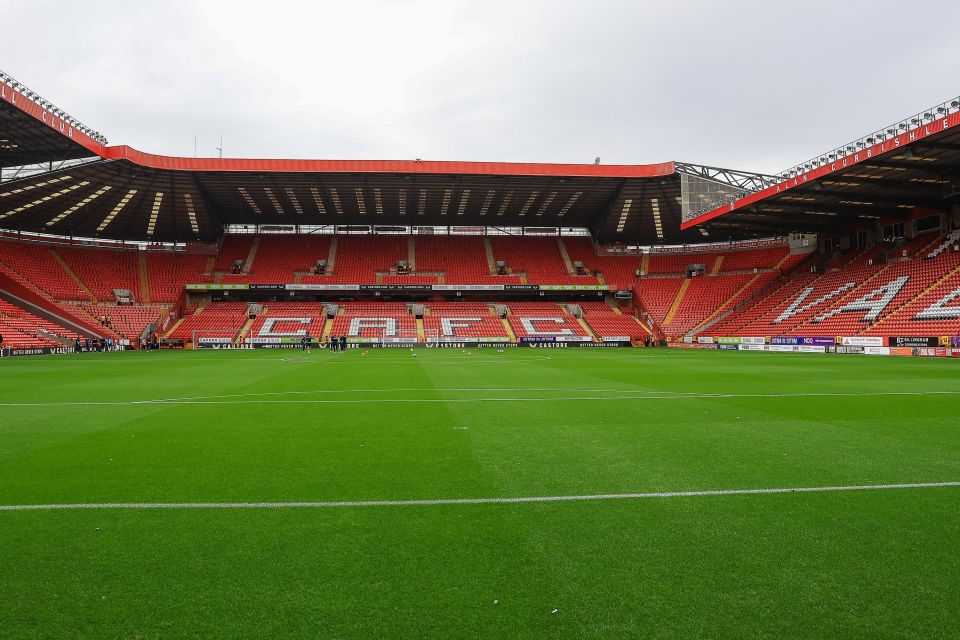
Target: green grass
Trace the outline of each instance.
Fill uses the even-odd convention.
[[[0,407],[0,504],[447,499],[960,481],[960,395],[878,395],[938,391],[960,394],[960,363],[949,360],[679,351],[522,349],[507,352],[444,350],[388,350],[303,356],[289,351],[97,354],[0,360],[0,403],[35,403]],[[23,638],[426,638],[694,638],[947,638],[960,636],[960,487],[826,493],[721,496],[550,503],[228,510],[0,511],[0,637]],[[188,403],[125,403],[190,396]],[[728,395],[678,398],[680,393]]]

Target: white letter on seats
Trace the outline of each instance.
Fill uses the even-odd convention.
[[[352,337],[358,337],[363,329],[382,329],[382,337],[396,337],[397,333],[397,322],[395,318],[369,318],[355,317],[350,320],[348,335]]]
[[[777,324],[783,321],[806,311],[827,301],[856,286],[857,285],[851,282],[843,285],[808,304],[800,306],[813,291],[814,287],[807,287],[794,302],[774,320],[771,324]]]
[[[866,312],[861,322],[872,322],[878,317],[902,289],[908,280],[910,276],[902,276],[895,279],[848,304],[815,318],[810,322],[819,323],[841,313],[856,312]]]
[[[960,287],[958,287],[936,302],[916,315],[912,320],[952,320],[960,318],[960,306],[946,306],[951,302],[960,298]]]
[[[526,332],[531,335],[538,336],[561,336],[574,335],[574,333],[570,328],[566,327],[558,331],[552,331],[538,330],[533,323],[552,323],[558,325],[566,325],[564,318],[558,317],[521,317],[520,322]]]
[[[470,328],[473,323],[478,323],[483,320],[479,317],[458,317],[456,318],[441,318],[441,323],[442,335],[446,337],[451,337],[456,336],[456,328]]]

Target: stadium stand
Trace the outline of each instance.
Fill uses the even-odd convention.
[[[269,302],[264,305],[264,310],[258,315],[253,323],[241,338],[281,337],[286,338],[299,336],[305,329],[313,339],[318,339],[322,336],[326,318],[326,306],[320,303],[308,302]],[[265,325],[269,320],[273,321],[271,326],[264,330]],[[310,322],[302,322],[302,318]]]
[[[623,313],[604,302],[580,302],[579,305],[583,312],[583,318],[598,339],[618,337],[625,337],[631,340],[642,340],[648,333],[634,317]]]
[[[330,249],[331,235],[263,235],[258,237],[258,245],[250,273],[243,275],[230,277],[229,282],[258,283],[280,283],[284,284],[297,282],[299,277],[312,274],[319,261],[327,261]],[[363,281],[373,282],[373,274]]]
[[[248,258],[255,240],[257,236],[242,234],[226,235],[225,237],[213,267],[214,272],[218,272],[228,276],[231,275],[235,264],[239,261],[242,269]]]
[[[511,328],[517,337],[533,338],[561,334],[582,337],[592,337],[585,327],[561,305],[553,303],[525,302],[515,302],[509,304],[510,312],[508,318]]]
[[[494,314],[490,306],[485,303],[463,302],[432,302],[427,304],[427,311],[422,319],[427,336],[435,336],[439,338],[487,338],[502,341],[509,340],[508,333],[501,319]],[[443,319],[462,319],[473,318],[470,322],[460,321],[453,324],[445,323]]]
[[[406,236],[392,236],[349,235],[337,237],[337,256],[331,281],[342,283],[375,283],[375,273],[387,273],[401,261],[408,260],[408,245]]]
[[[204,265],[208,260],[208,256],[197,254],[156,251],[147,251],[146,256],[147,273],[152,302],[171,302],[177,299],[186,284],[195,283],[206,283],[212,280],[212,276],[203,274]]]
[[[69,340],[77,338],[77,334],[17,307],[7,301],[0,299],[0,332],[4,337],[4,344],[9,347],[26,348],[62,346],[62,342],[55,341],[54,336]]]
[[[956,252],[924,252],[926,247],[936,246],[939,240],[926,237],[902,243],[882,244],[867,249],[845,252],[829,262],[826,273],[801,272],[784,281],[752,305],[739,310],[710,329],[716,335],[753,335],[760,336],[783,335],[813,336],[868,335],[947,335],[960,329],[958,323],[949,319],[914,320],[915,315],[948,293],[956,278],[960,255]],[[876,304],[876,315],[869,307]]]
[[[0,245],[0,261],[9,269],[54,299],[61,300],[90,301],[90,297],[78,282],[69,276],[56,259],[49,245],[9,241],[2,241]]]
[[[165,305],[127,305],[82,303],[73,306],[83,313],[94,322],[110,329],[122,337],[132,341],[139,337],[149,325],[156,322],[160,314],[166,307]]]
[[[328,326],[332,335],[347,335],[349,340],[356,341],[366,339],[393,338],[405,338],[413,341],[417,340],[417,327],[416,318],[410,314],[406,303],[380,302],[351,302],[341,306],[339,313]]]
[[[247,321],[246,311],[247,305],[241,302],[212,302],[204,306],[196,308],[189,315],[185,315],[183,319],[166,337],[185,341],[192,341],[194,337],[223,338],[235,339]]]

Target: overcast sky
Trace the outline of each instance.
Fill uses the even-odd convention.
[[[805,2],[580,1],[418,0],[349,1],[99,1],[5,0],[0,68],[117,143],[156,153],[193,156],[196,133],[201,156],[214,156],[222,133],[225,157],[254,157],[589,162],[637,164],[675,160],[768,172],[779,170],[960,94],[960,2],[950,1],[809,0]]]

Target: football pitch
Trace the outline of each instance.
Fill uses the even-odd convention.
[[[0,637],[23,638],[796,638],[956,638],[960,628],[960,362],[937,359],[620,349],[406,350],[337,353],[288,351],[140,352],[3,359],[0,374]]]

